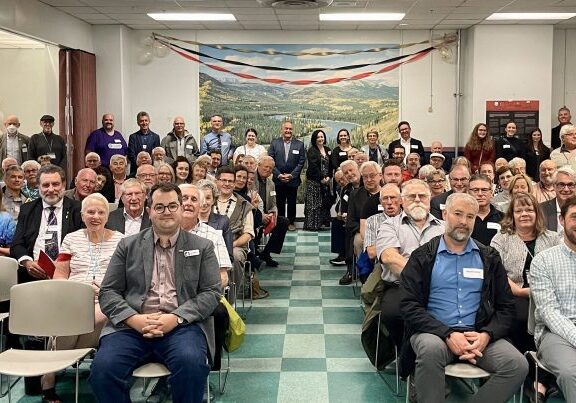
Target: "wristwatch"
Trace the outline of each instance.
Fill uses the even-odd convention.
[[[176,314],[177,318],[177,325],[179,326],[183,324],[184,324],[184,319],[181,317],[177,315]]]

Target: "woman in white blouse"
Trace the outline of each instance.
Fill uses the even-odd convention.
[[[234,162],[236,162],[236,158],[240,155],[250,155],[254,157],[258,162],[262,155],[267,154],[266,149],[261,145],[256,143],[258,134],[254,128],[248,128],[245,133],[245,139],[246,143],[242,146],[237,147],[233,155]]]
[[[110,230],[105,228],[109,214],[109,207],[107,199],[100,194],[95,193],[88,196],[82,201],[81,216],[86,228],[71,233],[65,236],[59,251],[54,279],[66,279],[90,284],[94,288],[95,302],[95,328],[93,332],[77,336],[58,337],[57,349],[89,348],[97,346],[100,333],[106,321],[105,315],[101,312],[98,300],[99,288],[109,263],[118,243],[124,235],[119,232]],[[55,374],[45,374],[42,379],[43,401],[56,402],[61,401],[55,391]]]

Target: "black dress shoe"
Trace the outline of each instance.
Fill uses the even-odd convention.
[[[269,267],[278,267],[279,263],[277,261],[273,260],[269,254],[261,254],[260,257],[266,264]]]
[[[346,272],[343,277],[339,280],[339,284],[342,285],[348,285],[352,283],[353,281],[352,275],[348,272]]]

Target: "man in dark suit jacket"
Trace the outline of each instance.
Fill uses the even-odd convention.
[[[147,190],[146,185],[136,179],[132,178],[124,181],[122,185],[122,194],[121,198],[123,206],[111,212],[106,224],[106,228],[117,231],[127,235],[133,235],[144,229],[149,228],[151,224],[147,211],[144,209],[146,200]]]
[[[556,173],[555,185],[556,197],[540,204],[540,207],[545,219],[547,229],[553,231],[559,232],[558,223],[558,217],[560,213],[560,209],[565,202],[576,193],[576,173],[570,167],[566,166],[558,169]]]
[[[301,183],[300,175],[306,160],[306,155],[303,142],[293,138],[293,125],[289,120],[282,123],[282,137],[273,140],[269,148],[268,153],[275,161],[275,166],[273,172],[273,179],[276,186],[276,197],[279,216],[288,218],[289,223],[288,230],[293,231],[296,229],[294,224],[296,215],[296,200],[298,187]],[[287,215],[286,214],[286,203],[288,204]]]
[[[561,147],[560,131],[561,127],[567,124],[571,124],[571,114],[570,109],[564,106],[558,110],[558,120],[559,124],[551,130],[551,146],[552,150]]]
[[[418,153],[420,157],[420,161],[424,161],[425,154],[423,145],[421,141],[413,138],[411,138],[411,129],[410,124],[406,121],[402,121],[398,124],[397,129],[401,137],[401,138],[393,141],[389,144],[388,149],[388,155],[392,156],[394,153],[394,148],[401,146],[405,148],[403,143],[410,143],[410,150],[404,153],[407,155],[413,152]]]
[[[47,278],[46,274],[37,262],[40,250],[46,250],[46,253],[50,254],[45,245],[55,233],[59,246],[67,234],[75,231],[81,228],[82,224],[80,212],[81,208],[80,203],[64,197],[65,183],[65,172],[58,166],[49,164],[40,168],[38,172],[38,186],[40,194],[40,198],[21,206],[13,242],[10,251],[11,257],[17,260],[21,266],[18,270],[18,282],[20,283]],[[50,212],[53,207],[54,218],[50,221]],[[51,248],[56,254],[58,249]],[[55,260],[57,256],[50,256]]]
[[[170,378],[173,402],[201,402],[214,353],[214,328],[211,316],[218,304],[221,292],[219,267],[212,242],[180,229],[182,218],[182,194],[179,188],[170,182],[152,187],[148,205],[152,228],[147,229],[134,236],[122,239],[112,257],[100,289],[99,297],[100,307],[109,320],[102,331],[98,353],[93,362],[90,381],[98,402],[130,401],[130,379],[135,368],[153,360],[158,360],[168,368],[172,374]]]

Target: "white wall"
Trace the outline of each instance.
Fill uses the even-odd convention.
[[[99,104],[99,115],[106,110],[118,108],[118,103],[104,88],[119,81],[122,71],[129,72],[130,83],[125,82],[123,99],[132,101],[126,107],[122,129],[125,136],[136,130],[135,115],[139,110],[146,110],[152,117],[151,128],[162,136],[169,131],[174,116],[183,115],[190,130],[198,136],[198,65],[172,53],[164,59],[156,58],[148,65],[138,64],[138,56],[143,52],[142,41],[151,32],[147,31],[131,31],[124,36],[124,43],[114,26],[95,28],[93,40],[97,59],[103,57],[110,63],[107,67],[99,68],[103,61],[98,61],[97,73]],[[454,78],[456,66],[441,60],[437,55],[400,68],[401,81],[400,112],[403,119],[409,120],[412,124],[414,136],[424,141],[425,145],[441,136],[449,146],[453,142],[454,134]],[[336,44],[340,43],[365,44],[400,43],[418,42],[429,38],[430,31],[387,31],[337,32],[319,31],[289,32],[267,31],[169,31],[168,35],[183,39],[190,39],[205,43],[236,44]],[[131,50],[124,52],[123,67],[118,71],[118,50],[108,50],[123,44]],[[430,101],[431,73],[432,75],[432,112],[428,112]],[[413,52],[427,46],[423,45],[417,48],[409,48],[407,52]],[[441,36],[445,32],[433,32],[434,36]],[[115,98],[119,91],[114,91]]]
[[[576,64],[576,29],[564,30],[554,30],[553,65],[553,91],[551,117],[550,117],[554,127],[557,123],[557,112],[559,108],[565,105],[571,108],[573,118],[571,122],[576,122],[576,76],[574,73],[574,67]]]
[[[21,123],[20,132],[29,135],[40,131],[39,120],[42,115],[49,114],[58,117],[58,48],[50,45],[44,48],[30,49],[0,49],[0,78],[0,122],[8,115],[14,114],[19,117]]]
[[[89,52],[93,52],[91,29],[91,25],[35,0],[0,0],[0,27],[13,32],[18,33],[57,45],[61,45],[75,49],[80,49]]]
[[[549,118],[552,106],[552,75],[553,57],[552,53],[554,32],[553,26],[534,25],[520,26],[509,26],[479,25],[470,29],[464,76],[467,80],[464,107],[467,113],[462,117],[461,136],[461,145],[465,144],[468,136],[475,123],[485,121],[485,101],[490,100],[528,100],[532,99],[540,101],[540,117],[539,124],[545,134],[545,141],[549,141],[551,123]]]

